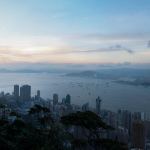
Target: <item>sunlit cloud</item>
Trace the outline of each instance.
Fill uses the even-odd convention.
[[[141,54],[146,55],[150,55],[150,51],[145,51],[147,52],[141,52]]]
[[[2,55],[0,55],[0,63],[5,62],[9,63],[7,62],[13,62],[13,60],[9,59],[11,58],[5,57]]]
[[[24,57],[28,57],[42,55],[42,56],[49,55],[57,55],[78,53],[93,53],[110,52],[121,51],[125,51],[131,54],[135,52],[133,51],[128,48],[123,47],[120,45],[113,45],[115,46],[111,46],[108,48],[103,48],[86,50],[85,48],[85,50],[75,49],[76,48],[61,46],[63,47],[32,47],[26,48],[5,46],[1,46],[0,49],[0,53],[3,54],[10,54],[14,56]]]

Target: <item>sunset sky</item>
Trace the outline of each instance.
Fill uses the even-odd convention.
[[[71,67],[79,68],[87,66],[101,68],[133,67],[138,68],[150,68],[150,0],[0,0],[0,68],[7,67],[22,67],[22,63],[26,68],[40,64],[47,65],[52,65],[67,67],[69,63]]]

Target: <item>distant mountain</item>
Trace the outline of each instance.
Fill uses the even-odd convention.
[[[42,69],[38,70],[26,69],[22,69],[16,70],[14,71],[2,68],[0,69],[0,73],[44,73],[42,72],[51,73],[67,73],[71,72],[71,70],[61,69],[53,69],[55,68],[49,69]]]
[[[27,69],[22,69],[24,70],[18,70],[12,72],[14,73],[40,73],[42,72],[38,71]]]
[[[122,77],[130,77],[134,78],[145,77],[150,77],[150,69],[137,69],[127,68],[124,68],[120,69],[105,69],[97,70],[97,72],[101,73],[110,74]]]
[[[81,77],[87,77],[96,78],[103,79],[110,78],[114,78],[116,77],[108,74],[100,73],[95,71],[91,71],[87,70],[89,71],[85,71],[78,73],[70,73],[65,75],[67,76],[78,77],[76,76]]]
[[[41,73],[41,71],[37,71],[28,69],[16,70],[15,71],[9,70],[2,68],[0,69],[0,73]]]
[[[97,74],[98,73],[94,71],[90,71],[88,70],[89,71],[85,71],[78,73],[69,73],[65,75],[68,76],[76,76],[89,77],[95,77],[93,76]]]
[[[0,69],[0,73],[12,73],[13,71],[2,68]]]

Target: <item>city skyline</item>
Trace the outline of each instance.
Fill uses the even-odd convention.
[[[85,2],[81,0],[73,1],[64,0],[64,1],[33,1],[25,0],[21,1],[15,0],[13,2],[9,0],[3,1],[0,2],[0,18],[2,22],[0,25],[1,34],[0,35],[1,40],[0,43],[0,67],[7,66],[12,67],[21,67],[18,63],[25,64],[26,68],[37,66],[39,63],[45,67],[49,65],[54,67],[67,68],[68,64],[74,66],[76,68],[84,68],[84,66],[90,66],[86,68],[90,68],[113,68],[121,68],[125,67],[134,68],[150,68],[150,62],[149,58],[150,54],[150,35],[149,28],[150,24],[149,17],[150,11],[148,7],[150,3],[148,0],[140,1],[141,0],[133,1],[121,1],[117,0],[113,1],[97,1],[99,0],[91,1],[89,0]]]
[[[82,105],[74,104],[71,103],[71,97],[68,93],[66,96],[66,100],[64,97],[61,102],[62,96],[59,100],[59,94],[53,94],[53,100],[47,98],[47,100],[43,99],[40,95],[40,90],[37,90],[37,95],[31,98],[31,86],[26,84],[20,87],[20,97],[18,101],[19,91],[19,85],[15,83],[14,87],[14,91],[11,96],[10,93],[3,94],[5,93],[3,92],[0,93],[1,107],[1,116],[8,120],[11,125],[18,118],[17,116],[22,118],[26,118],[24,121],[28,121],[26,117],[33,112],[37,112],[36,107],[43,112],[38,111],[39,116],[42,118],[46,111],[48,111],[48,114],[51,115],[56,124],[62,119],[60,118],[75,115],[80,113],[82,114],[78,117],[82,119],[84,113],[88,114],[87,118],[85,115],[84,119],[88,118],[90,124],[93,117],[89,117],[89,113],[95,114],[99,119],[98,124],[107,125],[106,128],[97,128],[101,130],[99,132],[97,129],[96,133],[99,133],[100,138],[113,140],[115,139],[119,142],[124,142],[128,148],[132,150],[132,147],[145,149],[149,147],[149,143],[150,135],[149,137],[150,125],[150,121],[147,117],[147,113],[139,110],[138,112],[131,112],[131,110],[125,110],[119,108],[117,112],[107,109],[101,108],[101,103],[102,101],[99,96],[94,100],[96,104],[94,108],[89,106],[89,102]],[[81,129],[78,125],[73,128],[75,129],[70,131],[75,135],[75,138],[80,139],[84,139],[84,135]],[[30,121],[32,120],[31,124],[37,128],[42,130],[42,124],[34,123],[34,116]],[[108,133],[104,131],[109,128],[107,127],[111,127]],[[49,125],[47,123],[47,129],[49,129]],[[71,122],[75,120],[76,123],[76,117]],[[94,118],[94,126],[96,118]]]

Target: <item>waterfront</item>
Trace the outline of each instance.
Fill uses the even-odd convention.
[[[73,77],[68,77],[62,76],[59,74],[47,73],[39,74],[33,73],[35,74],[19,73],[21,74],[13,73],[1,73],[0,76],[0,92],[2,91],[11,93],[13,92],[13,88],[14,84],[19,84],[19,86],[21,86],[25,84],[27,84],[31,85],[31,96],[37,95],[36,94],[38,89],[39,90],[41,91],[41,97],[45,99],[49,98],[52,99],[54,93],[57,93],[59,96],[59,101],[60,101],[68,94],[72,95],[71,96],[71,103],[74,104],[82,105],[88,101],[90,106],[95,108],[95,99],[99,96],[101,97],[102,101],[102,109],[106,109],[114,111],[117,111],[117,109],[126,109],[132,112],[137,111],[146,111],[148,115],[148,118],[150,118],[150,109],[149,111],[150,103],[150,87],[146,88],[143,86],[124,85],[113,82],[110,81],[112,80],[104,80],[87,78]],[[90,85],[87,87],[88,83]],[[81,85],[83,86],[79,86],[79,84]]]

